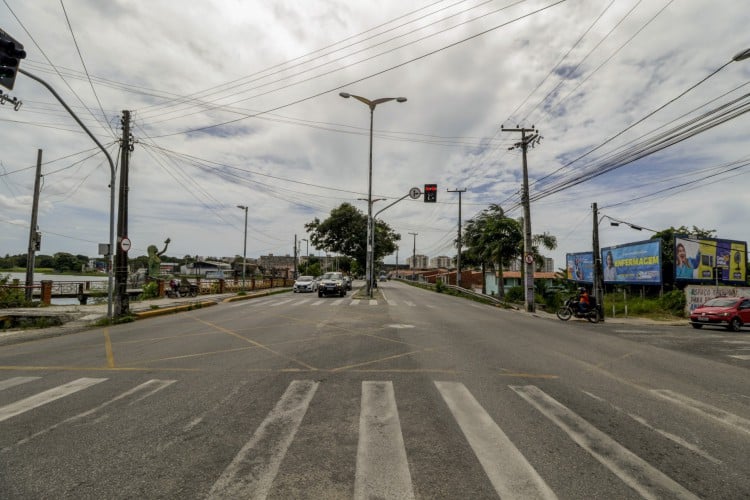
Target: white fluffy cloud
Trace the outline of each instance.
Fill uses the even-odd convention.
[[[499,131],[499,126],[537,126],[544,140],[528,154],[532,199],[560,180],[597,168],[612,151],[663,125],[670,127],[734,100],[747,106],[750,60],[731,63],[695,89],[577,163],[561,167],[618,134],[724,65],[749,42],[738,35],[750,24],[750,14],[739,2],[698,0],[606,3],[595,1],[457,2],[217,1],[196,4],[168,1],[64,1],[72,33],[59,0],[10,1],[0,6],[0,27],[24,43],[28,56],[21,66],[51,83],[117,160],[121,110],[132,110],[135,144],[131,162],[129,201],[131,256],[171,236],[170,255],[240,255],[245,214],[235,205],[248,205],[248,256],[291,253],[295,234],[305,238],[304,224],[348,200],[364,210],[367,188],[369,109],[361,103],[337,96],[341,90],[371,98],[407,96],[408,102],[380,104],[374,114],[373,194],[394,200],[423,183],[439,184],[439,204],[403,201],[380,216],[402,234],[403,255],[411,252],[411,232],[417,232],[417,253],[453,256],[458,198],[445,189],[465,188],[463,214],[466,220],[493,202],[519,217],[521,155],[508,149],[520,135]],[[750,240],[741,214],[748,213],[747,167],[729,162],[747,160],[748,115],[742,115],[659,152],[532,203],[532,230],[557,235],[560,247],[551,254],[561,268],[565,252],[587,251],[591,245],[591,203],[596,201],[606,214],[654,229],[685,225],[715,230],[723,238]],[[59,251],[93,255],[109,233],[109,165],[88,137],[44,88],[21,74],[11,94],[25,101],[19,112],[0,106],[0,126],[4,143],[0,181],[0,253],[25,253],[32,188],[37,149],[44,149],[44,184],[39,218],[44,254]],[[622,227],[602,227],[602,247],[647,238]]]

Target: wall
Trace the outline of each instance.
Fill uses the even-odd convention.
[[[690,315],[690,312],[698,307],[708,300],[717,296],[731,296],[729,297],[741,296],[750,297],[750,288],[746,287],[717,286],[692,285],[688,285],[684,291],[686,299],[686,314]]]

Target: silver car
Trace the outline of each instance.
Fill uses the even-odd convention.
[[[293,293],[304,292],[313,292],[317,290],[317,283],[313,276],[299,276],[295,282],[293,286]]]

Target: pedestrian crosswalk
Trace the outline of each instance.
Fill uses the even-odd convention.
[[[410,300],[405,300],[401,301],[390,299],[363,299],[346,297],[342,298],[332,298],[328,297],[324,298],[295,298],[291,299],[266,299],[256,300],[235,304],[234,307],[256,307],[269,308],[282,306],[293,307],[328,307],[349,306],[353,307],[360,306],[382,306],[415,308],[419,307],[436,308],[434,304],[418,304]],[[472,303],[472,307],[483,308],[487,306],[478,305]]]
[[[288,384],[276,403],[257,427],[246,429],[248,438],[226,453],[224,465],[207,481],[208,498],[264,498],[269,495],[313,402],[318,395],[325,400],[340,396],[337,391],[326,386],[326,381],[299,379]],[[397,387],[390,380],[363,380],[359,386],[359,417],[353,492],[354,498],[415,498],[413,458],[404,438],[399,410],[409,405],[409,401],[399,401]],[[495,418],[462,382],[434,380],[433,384],[439,396],[429,404],[443,405],[485,474],[486,479],[500,498],[554,499],[558,496],[523,449],[500,427]],[[645,498],[699,498],[691,490],[638,455],[536,385],[507,385],[508,395],[553,424],[554,429],[598,462],[629,489]],[[19,376],[0,380],[0,430],[40,408],[94,387],[106,387],[111,379],[80,377],[48,388],[45,377]],[[8,453],[52,431],[94,415],[117,402],[136,405],[166,390],[190,390],[173,379],[150,379],[125,390],[118,384],[117,393],[92,404],[91,408],[72,408],[64,405],[58,421],[40,429],[32,429],[34,419],[26,423],[26,436],[15,442],[2,442],[1,453]],[[750,421],[670,390],[650,390],[653,398],[735,429],[739,434],[750,433]],[[225,404],[252,389],[243,381],[216,404]],[[183,433],[191,433],[206,416],[192,415],[180,428]],[[168,443],[159,443],[158,449],[164,450],[182,442],[172,437]],[[649,432],[657,430],[635,416]],[[24,386],[34,386],[33,393],[23,394]],[[604,402],[599,396],[582,391],[593,399]],[[620,410],[612,404],[616,415]]]

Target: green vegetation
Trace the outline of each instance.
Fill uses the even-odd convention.
[[[671,320],[684,318],[685,297],[683,292],[679,290],[675,290],[665,294],[661,297],[624,296],[622,292],[607,294],[604,297],[604,304],[603,309],[605,317],[611,317],[613,313],[613,305],[615,317],[622,317],[626,315],[625,309],[627,305],[627,316],[632,317],[632,316],[641,317],[658,320]]]
[[[11,284],[9,275],[4,276],[0,276],[0,308],[29,307],[34,307],[39,304],[27,301],[26,302],[25,291],[23,288],[7,288],[5,287]]]
[[[143,286],[142,290],[141,299],[145,300],[158,297],[158,283],[155,281],[151,281]]]

